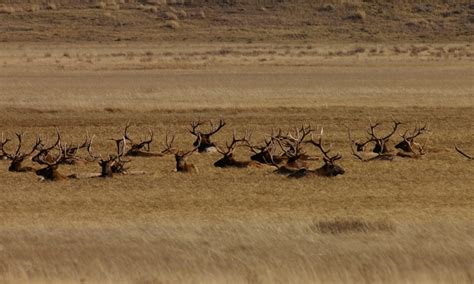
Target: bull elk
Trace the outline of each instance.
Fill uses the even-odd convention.
[[[397,155],[403,157],[416,158],[420,157],[425,154],[424,151],[424,147],[418,143],[414,139],[428,131],[427,123],[423,126],[416,125],[413,132],[405,131],[405,133],[401,136],[403,140],[394,146],[397,149],[399,149]]]
[[[300,129],[296,128],[295,131],[295,135],[289,133],[286,135],[281,135],[281,130],[279,135],[272,138],[276,140],[283,152],[287,160],[286,165],[291,168],[306,168],[308,165],[306,161],[315,159],[306,154],[303,149],[304,141],[308,135],[310,135],[313,131],[310,125],[306,126],[302,125]]]
[[[175,167],[176,172],[187,173],[197,173],[198,171],[197,167],[193,164],[188,162],[187,159],[190,156],[195,152],[199,150],[199,147],[201,143],[200,137],[198,135],[197,145],[196,145],[190,150],[186,152],[183,151],[173,147],[172,145],[175,139],[175,138],[174,134],[169,140],[167,135],[166,137],[165,148],[166,151],[170,151],[174,153],[176,164],[176,169]]]
[[[353,139],[352,136],[350,128],[347,128],[348,132],[348,135],[350,143],[351,151],[353,155],[354,156],[360,160],[364,162],[380,160],[381,161],[391,161],[393,160],[395,156],[393,154],[389,153],[378,153],[372,152],[368,153],[364,151],[360,148],[360,144]],[[354,149],[354,146],[356,146],[356,149]]]
[[[131,161],[122,159],[126,154],[126,139],[124,136],[121,141],[116,141],[117,147],[117,153],[109,155],[108,159],[103,159],[100,155],[99,165],[101,168],[101,173],[98,177],[107,178],[113,177],[114,174],[129,174],[128,168],[126,168],[125,164]]]
[[[125,156],[142,157],[159,157],[164,156],[164,153],[156,152],[151,152],[151,144],[154,138],[154,134],[153,130],[149,129],[148,133],[148,137],[138,143],[132,139],[128,131],[131,125],[130,121],[128,121],[125,127],[123,135],[126,141],[130,144],[130,148],[125,154]],[[119,139],[115,141],[122,140],[123,139]]]
[[[465,152],[460,148],[456,145],[455,146],[455,150],[460,154],[469,160],[474,160],[474,157],[470,155]]]
[[[231,143],[226,142],[226,149],[222,149],[216,145],[217,150],[223,157],[214,163],[214,167],[227,168],[245,168],[253,165],[257,167],[259,166],[253,161],[239,161],[234,158],[234,153],[235,149],[239,146],[243,146],[244,144],[249,142],[250,135],[246,134],[241,138],[237,138],[235,130],[234,130]]]
[[[199,120],[191,122],[191,129],[188,129],[190,133],[196,137],[196,139],[192,146],[198,147],[198,152],[202,153],[205,152],[213,152],[217,150],[215,143],[211,142],[211,137],[223,128],[226,124],[223,119],[220,119],[217,127],[211,120],[210,122],[211,130],[208,132],[199,131],[199,127],[205,123]]]
[[[336,164],[336,161],[340,160],[343,156],[338,153],[332,156],[328,156],[331,150],[331,146],[326,150],[323,144],[323,137],[324,131],[322,127],[321,129],[318,141],[314,140],[313,135],[311,135],[311,139],[305,143],[307,143],[312,145],[319,149],[323,156],[324,165],[319,168],[314,170],[306,169],[302,169],[295,173],[290,175],[289,177],[294,178],[299,178],[314,175],[324,177],[334,177],[340,175],[344,175],[345,171],[342,167]]]
[[[54,161],[46,160],[44,155],[40,156],[35,156],[35,161],[41,165],[44,165],[45,167],[36,171],[36,174],[41,177],[43,181],[58,181],[77,178],[76,174],[65,176],[58,172],[58,168],[60,164],[62,164],[64,159],[67,159],[64,155],[68,146],[66,145],[59,147],[59,153]]]
[[[11,172],[30,172],[35,171],[35,169],[31,167],[27,166],[23,166],[23,162],[28,158],[32,156],[32,155],[38,148],[41,144],[41,140],[37,135],[36,140],[36,141],[30,152],[25,153],[21,151],[24,133],[16,133],[16,134],[18,141],[18,145],[15,152],[11,157],[11,161],[10,165],[8,169]]]

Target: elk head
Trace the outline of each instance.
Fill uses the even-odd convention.
[[[199,150],[200,142],[200,137],[198,136],[197,144],[194,148],[189,151],[185,152],[178,149],[173,148],[172,144],[173,144],[175,137],[173,135],[169,141],[167,136],[166,139],[166,146],[165,150],[174,152],[176,164],[176,171],[186,173],[197,172],[197,168],[194,164],[187,162],[187,158],[193,154],[195,152]]]
[[[350,128],[347,127],[350,144],[352,155],[364,162],[366,162],[376,160],[382,160],[391,161],[394,159],[394,155],[390,153],[376,153],[372,152],[371,151],[372,155],[365,157],[360,153],[364,151],[358,147],[354,150],[354,146],[357,146],[358,144],[352,137]]]
[[[22,152],[21,152],[23,137],[24,133],[16,133],[17,138],[18,140],[18,144],[17,148],[15,152],[11,157],[11,163],[8,170],[12,172],[25,172],[34,171],[34,169],[30,167],[25,167],[21,164],[23,163],[25,159],[29,158],[40,146],[42,144],[41,140],[37,135],[36,140],[36,141],[31,151],[26,153]]]
[[[415,128],[413,132],[409,133],[408,130],[401,136],[403,140],[396,145],[395,144],[395,148],[399,149],[407,153],[417,154],[418,155],[422,155],[424,154],[424,150],[422,145],[414,141],[419,135],[423,134],[428,131],[429,131],[426,123],[423,127],[419,126],[420,125],[415,126]]]
[[[323,155],[323,160],[325,164],[320,168],[315,170],[315,174],[319,176],[330,177],[334,177],[338,175],[343,175],[345,172],[345,170],[334,162],[338,161],[343,157],[339,153],[333,156],[329,156],[329,152],[331,151],[331,147],[325,151],[323,144],[323,128],[321,128],[320,136],[318,140],[314,140],[312,135],[310,140],[306,142],[311,144],[321,151]]]
[[[127,160],[122,159],[126,152],[126,139],[125,137],[120,141],[116,141],[117,147],[117,154],[113,154],[109,155],[108,159],[100,158],[99,164],[101,168],[101,172],[100,177],[113,177],[113,175],[117,173],[120,174],[124,174],[127,172],[127,168],[125,168],[125,164],[131,161]]]
[[[294,136],[290,133],[285,136],[281,135],[275,136],[274,138],[278,143],[283,151],[285,156],[288,158],[287,163],[288,167],[299,168],[307,168],[307,163],[303,161],[303,157],[308,160],[308,157],[303,150],[303,143],[306,137],[313,132],[310,125],[306,126],[302,125],[300,129],[296,128]]]
[[[44,159],[49,156],[42,155],[40,156],[36,155],[34,160],[41,165],[44,165],[45,167],[36,171],[37,175],[42,177],[43,180],[50,181],[56,181],[63,180],[67,178],[58,172],[58,166],[62,163],[65,158],[64,154],[66,150],[67,145],[62,146],[64,147],[60,146],[59,153],[54,161]]]
[[[123,137],[127,140],[130,145],[130,149],[124,154],[127,156],[159,156],[162,154],[158,153],[152,153],[150,152],[151,148],[151,146],[150,146],[153,141],[154,137],[154,133],[150,128],[149,131],[149,137],[144,140],[143,140],[138,143],[136,143],[132,140],[128,131],[131,125],[129,120],[125,127]]]
[[[235,160],[233,154],[236,148],[242,143],[248,143],[250,137],[247,133],[241,138],[236,138],[236,133],[234,129],[232,140],[230,144],[226,142],[226,149],[224,150],[217,147],[218,152],[224,156],[213,164],[214,166],[223,168],[228,167],[232,167],[243,168],[248,166],[250,162],[243,162]]]
[[[203,132],[197,129],[205,123],[199,120],[191,122],[191,129],[188,129],[190,133],[197,137],[192,146],[198,147],[198,150],[200,153],[205,152],[212,151],[212,149],[215,149],[215,143],[211,142],[211,137],[224,127],[226,124],[223,119],[219,119],[219,123],[216,127],[211,120],[210,123],[212,129],[208,132]]]
[[[276,147],[274,140],[277,139],[282,138],[281,130],[280,128],[277,134],[272,128],[272,133],[269,138],[264,139],[264,144],[259,146],[255,145],[251,145],[250,142],[246,142],[246,146],[250,148],[253,153],[254,154],[250,157],[252,161],[255,161],[262,164],[268,164],[272,165],[281,163],[286,158],[281,155],[275,155]]]

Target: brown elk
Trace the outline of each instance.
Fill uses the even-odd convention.
[[[333,156],[329,156],[330,150],[331,152],[331,147],[325,151],[323,144],[323,136],[324,132],[322,127],[318,141],[314,140],[313,135],[311,135],[311,140],[305,142],[312,145],[319,149],[323,155],[324,165],[319,168],[314,170],[304,169],[304,168],[295,173],[290,175],[289,177],[294,178],[299,178],[314,175],[324,177],[334,177],[340,175],[344,175],[345,171],[342,167],[336,164],[336,161],[340,160],[343,157],[339,153]]]
[[[391,153],[376,153],[372,152],[368,153],[365,152],[358,146],[362,144],[359,144],[352,138],[351,131],[348,127],[348,133],[350,144],[351,149],[353,156],[365,162],[378,160],[387,161],[391,161],[393,160],[395,156]],[[354,149],[354,146],[356,146],[356,149]],[[370,142],[370,140],[367,141]]]
[[[17,138],[18,140],[18,144],[17,148],[15,152],[11,157],[11,161],[10,165],[8,169],[11,172],[28,172],[35,171],[35,169],[31,167],[25,166],[23,166],[23,162],[33,154],[38,148],[41,144],[41,140],[37,135],[36,141],[30,152],[25,153],[20,151],[22,147],[23,137],[24,133],[16,133]]]
[[[253,165],[258,166],[254,161],[237,161],[234,157],[234,152],[237,147],[243,145],[243,143],[248,143],[250,137],[247,133],[240,139],[236,138],[236,134],[234,129],[232,140],[230,144],[226,142],[226,149],[224,150],[219,147],[216,147],[218,152],[224,156],[213,164],[215,167],[226,168],[230,167],[239,168],[245,168]]]
[[[417,158],[425,154],[424,150],[422,145],[414,141],[417,137],[426,132],[429,131],[426,123],[423,127],[418,125],[416,126],[413,132],[409,133],[408,129],[402,136],[401,136],[403,140],[394,146],[397,149],[399,149],[398,156],[404,157]]]
[[[274,137],[274,138],[280,146],[284,154],[287,159],[286,165],[291,168],[306,168],[308,165],[306,161],[309,160],[315,159],[306,154],[303,150],[303,146],[305,138],[310,134],[311,134],[313,130],[310,125],[306,126],[302,125],[301,129],[295,128],[295,136],[289,133],[286,135],[281,135],[281,130],[279,135]]]
[[[187,158],[193,154],[195,152],[199,150],[200,142],[200,136],[198,136],[197,144],[194,148],[189,151],[185,152],[173,147],[172,145],[175,139],[175,138],[174,134],[168,141],[168,135],[166,138],[165,147],[165,151],[170,151],[174,152],[176,164],[176,169],[174,169],[178,172],[185,173],[197,173],[198,171],[197,167],[194,164],[187,162]]]
[[[159,157],[164,156],[164,153],[156,152],[151,152],[151,144],[154,138],[154,134],[153,130],[149,129],[149,137],[137,143],[132,140],[128,131],[131,125],[129,120],[126,125],[124,131],[123,136],[130,145],[130,149],[125,153],[125,156],[142,157]],[[117,141],[123,139],[118,139]]]
[[[250,158],[251,160],[262,164],[279,164],[285,160],[285,158],[280,155],[276,155],[275,152],[275,143],[274,145],[273,140],[270,136],[270,138],[264,140],[264,144],[259,146],[255,145],[251,145],[250,143],[247,143],[247,145],[253,153],[251,157]]]
[[[113,154],[109,155],[108,159],[104,159],[100,156],[99,164],[101,168],[101,173],[99,177],[107,178],[109,177],[113,177],[114,174],[128,174],[128,168],[125,167],[126,163],[131,162],[128,160],[123,160],[123,158],[126,154],[126,139],[124,136],[121,141],[116,141],[117,147],[117,154]]]
[[[58,172],[58,166],[63,163],[63,160],[67,158],[63,155],[66,151],[67,145],[63,145],[65,146],[60,146],[59,153],[54,161],[45,160],[45,156],[36,156],[35,161],[41,165],[44,165],[45,167],[36,171],[36,174],[41,177],[43,181],[57,181],[69,179],[77,178],[76,174],[65,176]]]
[[[7,153],[5,149],[4,150],[5,145],[11,141],[10,139],[4,137],[4,133],[2,132],[1,136],[0,145],[0,160],[11,160],[11,155]]]
[[[223,119],[219,119],[219,123],[216,127],[211,120],[210,122],[211,130],[208,132],[203,132],[197,129],[205,123],[199,120],[191,122],[191,129],[188,129],[192,135],[196,136],[196,139],[192,146],[198,147],[198,150],[200,153],[205,152],[212,152],[217,150],[214,143],[211,141],[211,137],[214,135],[226,125]]]
[[[455,146],[455,150],[460,154],[465,157],[469,160],[474,160],[474,156],[469,155],[456,145]]]
[[[379,154],[387,154],[396,152],[393,143],[390,139],[396,132],[398,128],[402,123],[394,119],[393,120],[393,126],[391,131],[386,135],[382,136],[376,135],[376,129],[382,124],[379,122],[374,123],[370,122],[370,129],[366,132],[369,136],[366,141],[362,142],[355,142],[357,141],[352,142],[356,147],[358,152],[364,151],[367,145],[373,143],[374,145],[372,152]]]

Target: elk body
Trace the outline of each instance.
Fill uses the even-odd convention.
[[[210,122],[211,130],[208,132],[199,131],[199,127],[205,123],[201,121],[191,121],[191,129],[188,131],[197,138],[196,139],[192,146],[198,147],[198,151],[201,153],[206,152],[212,152],[217,151],[216,144],[211,141],[211,137],[223,128],[227,124],[220,118],[219,123],[216,127],[211,120]]]

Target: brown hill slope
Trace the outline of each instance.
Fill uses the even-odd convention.
[[[118,1],[110,0],[84,4],[84,1],[63,0],[48,4],[23,3],[26,1],[2,0],[0,4],[0,41],[6,42],[29,41],[114,41],[119,40],[142,41],[182,41],[205,42],[216,41],[239,42],[362,42],[433,42],[472,41],[474,37],[474,4],[464,1],[432,1],[422,4],[417,1],[401,1],[394,3],[387,1],[374,1],[328,4],[323,1],[296,0],[288,1],[236,1],[194,1],[188,0],[181,4],[160,4],[150,0],[143,3],[132,1]],[[208,2],[224,2],[218,4]]]

